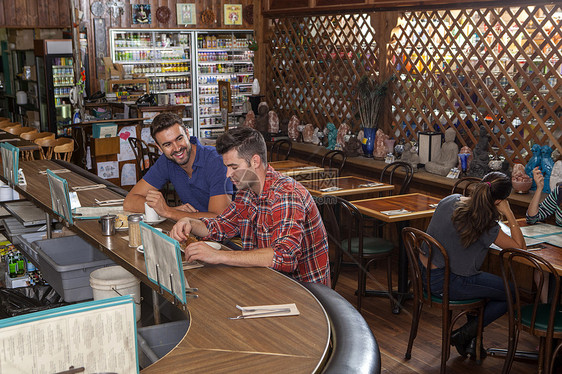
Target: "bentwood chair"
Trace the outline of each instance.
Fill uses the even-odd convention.
[[[458,300],[451,300],[449,296],[449,284],[450,276],[449,259],[446,251],[440,243],[428,234],[416,228],[407,227],[402,230],[403,240],[406,250],[410,267],[413,290],[413,310],[412,323],[405,358],[410,359],[414,340],[417,334],[422,308],[426,304],[430,307],[439,307],[442,312],[442,333],[441,364],[440,373],[446,373],[446,363],[450,355],[450,339],[453,326],[460,317],[474,311],[478,313],[478,331],[476,347],[476,361],[479,365],[481,361],[482,332],[483,328],[483,312],[486,301],[482,299]],[[431,281],[431,270],[434,251],[439,251],[443,256],[445,263],[445,272],[443,284],[443,293],[440,297],[429,293]],[[421,258],[427,258],[426,279],[423,280]],[[427,257],[422,253],[422,245],[427,252]]]
[[[334,265],[332,271],[332,288],[335,288],[344,258],[358,266],[357,310],[361,313],[362,300],[366,292],[366,280],[370,265],[380,260],[386,260],[387,274],[387,290],[383,293],[390,298],[391,311],[394,307],[392,292],[391,255],[394,246],[392,242],[381,238],[370,236],[365,236],[363,231],[364,225],[363,216],[353,204],[340,197],[330,197],[330,203],[324,204],[324,221],[328,232],[329,242],[332,246],[334,255]]]
[[[471,190],[472,185],[481,181],[481,179],[477,177],[464,177],[458,179],[453,186],[451,192],[453,194],[459,193],[463,195],[464,196],[468,196]]]
[[[553,373],[553,364],[562,345],[562,311],[559,304],[560,296],[560,277],[553,265],[540,256],[531,252],[517,249],[505,249],[500,252],[500,267],[506,290],[508,305],[509,327],[509,336],[507,353],[502,373],[506,374],[510,372],[517,347],[520,332],[525,331],[539,338],[539,350],[538,373]],[[517,266],[521,266],[521,262],[533,269],[538,276],[537,289],[530,302],[525,303],[524,299],[529,297],[529,293],[525,292],[518,279],[514,270]],[[541,304],[540,297],[544,287],[552,287],[549,292],[552,296],[550,302]],[[553,349],[555,340],[559,340],[557,346]],[[509,290],[512,285],[513,293]]]
[[[292,149],[292,142],[288,139],[282,139],[274,142],[269,153],[269,162],[285,160],[288,160],[290,153]],[[286,152],[285,152],[283,148],[286,148]]]
[[[400,161],[396,161],[385,166],[382,171],[380,177],[380,182],[383,182],[388,179],[388,183],[391,184],[396,181],[395,174],[397,170],[401,170],[404,174],[403,182],[399,191],[399,194],[404,194],[408,192],[410,183],[412,179],[413,175],[413,170],[412,166],[408,163]]]
[[[153,145],[149,146],[144,140],[134,137],[129,137],[128,141],[133,151],[136,161],[137,172],[141,177],[145,175],[148,170],[154,163],[158,157],[158,152],[157,147]]]
[[[56,142],[53,148],[53,152],[55,159],[62,160],[70,163],[74,149],[74,139],[70,138],[60,138],[55,140]]]
[[[347,158],[343,151],[337,150],[331,150],[324,155],[322,159],[321,164],[322,168],[337,169],[337,176],[340,176],[341,174]]]

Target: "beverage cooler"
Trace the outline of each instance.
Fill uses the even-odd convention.
[[[36,40],[35,49],[37,73],[39,98],[39,106],[41,122],[41,130],[53,132],[59,135],[67,135],[68,128],[63,127],[72,123],[72,106],[70,102],[70,90],[75,85],[72,52],[72,40]]]
[[[121,65],[126,79],[149,79],[149,92],[155,95],[158,105],[185,105],[183,121],[191,130],[191,134],[203,138],[215,138],[224,131],[218,100],[218,80],[225,80],[231,82],[233,111],[228,118],[231,127],[237,124],[241,116],[245,114],[242,108],[251,93],[253,78],[253,53],[247,48],[253,37],[253,31],[182,30],[148,29],[137,30],[111,29],[110,34],[112,63]]]

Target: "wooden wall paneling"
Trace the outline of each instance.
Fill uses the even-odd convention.
[[[19,1],[15,1],[15,23],[16,25],[20,25],[24,27],[29,26],[27,15],[27,4],[26,0],[17,0]]]
[[[38,15],[38,0],[26,0],[27,15],[27,26],[33,27],[37,27]]]
[[[6,25],[6,20],[4,7],[6,6],[6,1],[2,1],[0,4],[0,25]]]
[[[63,1],[59,1],[59,21],[58,25],[61,27],[72,27],[71,21],[70,6],[70,1],[73,1],[71,0],[67,0]],[[41,0],[34,0],[38,2],[43,1]]]
[[[267,10],[289,9],[302,8],[307,8],[311,7],[310,0],[267,0],[268,5]]]
[[[48,4],[49,9],[48,14],[48,26],[57,25],[59,25],[59,4],[58,0],[46,0]]]
[[[5,23],[3,23],[7,26],[12,26],[16,25],[15,7],[14,2],[13,0],[4,0],[3,3],[3,9],[5,17]]]
[[[37,25],[40,27],[48,26],[49,18],[49,13],[53,10],[49,9],[49,5],[47,1],[43,0],[37,2]]]

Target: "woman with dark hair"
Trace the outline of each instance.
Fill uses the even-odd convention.
[[[487,301],[484,312],[484,327],[506,313],[507,307],[505,290],[502,278],[479,270],[492,243],[502,248],[526,248],[524,239],[519,226],[507,200],[512,190],[511,181],[504,173],[493,172],[484,176],[481,182],[477,183],[470,196],[466,197],[456,194],[447,197],[440,201],[426,232],[441,243],[449,256],[450,276],[449,292],[451,300],[463,300],[484,297]],[[475,357],[475,340],[478,328],[478,318],[470,316],[467,323],[452,333],[451,344],[455,346],[460,355]],[[441,295],[443,290],[444,260],[440,252],[436,250],[433,253],[431,294]],[[497,222],[502,215],[511,229],[511,237],[501,230]],[[428,264],[422,257],[421,261],[424,265]]]

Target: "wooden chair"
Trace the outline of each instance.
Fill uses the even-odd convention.
[[[539,350],[538,373],[552,373],[554,360],[562,345],[562,312],[559,305],[560,295],[560,277],[552,265],[542,257],[531,252],[517,249],[505,249],[500,252],[500,267],[506,290],[508,305],[509,327],[509,334],[508,347],[502,373],[506,374],[510,372],[517,347],[520,332],[525,331],[539,338]],[[522,301],[529,298],[529,292],[524,292],[524,286],[520,287],[514,268],[520,268],[522,263],[534,269],[535,274],[539,275],[537,291],[532,297],[529,304]],[[540,298],[543,287],[549,287],[549,276],[551,277],[550,287],[555,286],[548,291],[553,296],[548,303],[541,303]],[[559,340],[557,346],[553,349],[555,339]],[[509,289],[514,290],[515,297]]]
[[[285,160],[288,160],[290,153],[292,149],[292,142],[288,139],[282,139],[274,142],[269,153],[269,162]],[[282,146],[286,146],[287,148],[286,152],[284,153],[281,148]]]
[[[17,126],[17,125],[21,126],[21,123],[17,122],[11,122],[7,121],[9,122],[3,122],[0,124],[0,128],[4,130],[9,127]]]
[[[74,139],[70,138],[60,138],[56,139],[56,143],[53,148],[53,152],[55,159],[70,162],[71,160],[74,149]]]
[[[21,137],[21,134],[28,133],[37,133],[38,131],[36,128],[32,127],[16,127],[15,129],[11,127],[9,128],[7,128],[6,131],[9,132],[14,135],[17,135]],[[9,129],[14,129],[10,131]]]
[[[416,336],[423,305],[426,304],[431,307],[435,306],[442,309],[442,332],[441,365],[440,373],[446,373],[446,363],[450,355],[450,341],[452,329],[456,321],[462,316],[471,311],[478,311],[478,331],[476,349],[476,362],[481,363],[481,355],[483,320],[483,312],[486,301],[482,299],[460,300],[449,300],[449,286],[450,274],[448,254],[441,244],[427,233],[411,227],[407,227],[402,230],[403,239],[408,257],[411,273],[411,280],[414,294],[412,323],[405,358],[410,359],[414,340]],[[445,272],[443,286],[443,295],[439,297],[430,293],[431,271],[433,252],[438,250],[442,255],[445,262]],[[422,246],[425,242],[424,249],[427,249],[427,257],[428,261],[425,281],[422,277],[422,266],[419,260],[423,253]],[[458,312],[455,316],[452,312]]]
[[[22,126],[21,124],[17,124],[15,125],[3,128],[3,130],[11,134],[13,134],[17,133],[18,130],[22,128]]]
[[[34,141],[37,144],[41,147],[40,150],[40,159],[45,160],[51,160],[53,155],[53,149],[57,144],[57,139],[52,138],[48,137],[43,137],[45,138],[39,138]]]
[[[386,260],[387,272],[387,290],[383,294],[389,297],[391,309],[395,308],[392,293],[391,260],[391,254],[394,246],[392,242],[381,238],[363,235],[363,216],[353,204],[340,197],[329,197],[333,203],[324,205],[324,220],[328,233],[329,241],[332,245],[335,256],[332,272],[332,288],[335,288],[343,261],[343,257],[354,262],[358,267],[357,309],[361,313],[362,299],[366,292],[366,279],[370,265],[380,260]]]
[[[403,181],[402,185],[399,191],[399,194],[405,194],[409,191],[409,186],[413,176],[413,170],[412,166],[408,163],[400,161],[396,161],[385,166],[382,171],[380,177],[380,182],[384,182],[387,178],[386,177],[388,173],[388,184],[394,184],[395,180],[394,176],[397,170],[402,169],[405,175]]]
[[[342,151],[338,150],[331,150],[324,155],[321,162],[321,166],[324,168],[328,167],[328,168],[337,170],[337,176],[340,176],[346,161],[347,157]],[[339,167],[335,167],[339,162]],[[340,161],[337,161],[339,157]]]
[[[464,177],[458,179],[453,186],[451,192],[453,194],[460,193],[464,196],[468,196],[468,194],[470,191],[470,186],[481,181],[481,178],[475,177]]]
[[[129,137],[128,141],[132,149],[135,156],[138,175],[144,176],[148,170],[156,161],[159,158],[158,149],[155,145],[148,145],[144,140],[134,137]],[[145,160],[146,157],[148,160],[148,166]]]
[[[38,139],[41,138],[46,138],[55,139],[55,134],[51,132],[36,132],[31,131],[33,132],[26,132],[19,135],[22,139],[34,142]],[[35,160],[34,151],[21,151],[22,159],[28,161]]]

